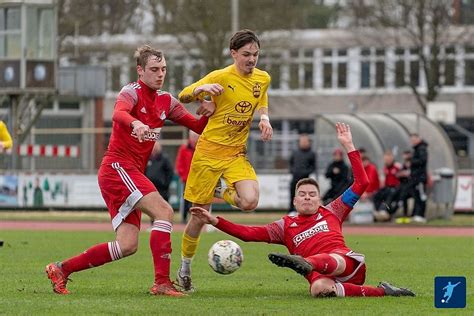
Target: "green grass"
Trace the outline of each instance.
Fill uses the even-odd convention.
[[[0,220],[31,221],[76,222],[99,222],[110,223],[110,218],[109,214],[106,210],[100,211],[37,211],[5,210],[0,210]],[[214,212],[215,215],[222,215],[227,219],[245,224],[264,224],[279,219],[287,213],[282,212],[262,212],[258,211],[249,213],[235,211],[233,212]],[[474,227],[474,214],[455,214],[450,220],[442,219],[435,219],[428,222],[427,226],[449,226],[462,227],[460,226]],[[181,223],[181,217],[179,213],[175,211],[174,222]],[[144,222],[148,222],[148,216],[142,216]],[[390,223],[376,223],[382,225],[390,225]],[[413,223],[409,226],[415,226],[420,224]]]
[[[58,232],[2,231],[0,237],[6,243],[0,250],[0,314],[49,314],[109,314],[206,315],[268,315],[272,314],[295,315],[352,315],[356,314],[393,315],[472,314],[474,310],[474,289],[473,285],[474,263],[474,243],[471,237],[398,237],[376,236],[350,236],[346,241],[354,250],[365,254],[368,266],[367,283],[375,285],[381,280],[408,287],[416,292],[416,298],[348,298],[316,299],[309,297],[307,281],[292,271],[274,266],[265,258],[270,251],[287,251],[281,246],[239,242],[245,255],[243,267],[232,275],[224,276],[215,273],[207,266],[207,251],[212,243],[229,237],[219,232],[203,234],[202,242],[193,266],[195,284],[199,291],[185,298],[156,297],[146,294],[152,283],[152,261],[148,245],[148,233],[142,233],[138,253],[121,261],[71,275],[73,280],[67,285],[72,294],[67,296],[54,295],[43,270],[47,263],[74,255],[95,244],[113,239],[113,233],[89,232]],[[460,310],[438,310],[434,308],[433,299],[434,277],[439,275],[456,276],[466,276],[468,284],[468,308]],[[178,266],[179,255],[180,233],[173,233],[173,276]]]

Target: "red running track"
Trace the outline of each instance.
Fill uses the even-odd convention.
[[[344,226],[343,231],[345,235],[380,235],[403,236],[474,236],[474,227],[444,227],[422,226],[381,226],[377,225],[371,226]],[[112,231],[112,227],[110,223],[76,222],[57,222],[35,221],[0,221],[0,230],[34,230],[57,231]],[[185,226],[182,224],[175,224],[173,228],[176,231],[183,231]],[[149,227],[146,223],[142,228]]]

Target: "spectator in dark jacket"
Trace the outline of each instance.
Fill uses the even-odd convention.
[[[323,204],[325,205],[331,202],[335,198],[342,194],[346,188],[350,185],[349,178],[349,169],[343,158],[343,151],[337,147],[333,152],[333,160],[328,166],[325,173],[325,177],[330,180],[331,186],[329,190],[324,194],[323,199]]]
[[[166,154],[162,152],[162,148],[160,142],[155,142],[155,144],[148,162],[145,173],[148,179],[153,183],[160,194],[167,202],[169,199],[169,187],[172,180],[174,174],[172,165],[169,159]]]
[[[289,160],[290,173],[292,174],[292,178],[290,186],[290,201],[289,212],[295,212],[293,201],[295,194],[296,183],[301,179],[309,177],[309,175],[315,171],[316,167],[316,156],[314,152],[311,148],[311,142],[309,136],[306,134],[301,134],[299,137],[299,148],[291,154],[290,161]]]
[[[424,223],[426,222],[425,214],[427,196],[426,191],[426,187],[428,179],[427,169],[428,159],[428,151],[427,149],[428,145],[418,134],[414,133],[410,135],[410,139],[413,149],[413,155],[411,161],[410,186],[413,193],[414,201],[413,218],[411,219],[415,222]]]

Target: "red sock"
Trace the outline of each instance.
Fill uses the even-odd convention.
[[[336,270],[338,264],[336,259],[331,256],[328,254],[319,254],[314,256],[306,257],[305,260],[307,261],[313,266],[313,270],[314,270],[321,274],[330,274]]]
[[[369,297],[384,296],[384,290],[381,288],[370,286],[365,286],[357,285],[349,283],[336,283],[337,296],[345,296],[362,297],[360,296]]]
[[[88,249],[79,255],[68,259],[62,262],[61,267],[66,277],[71,273],[95,267],[100,266],[111,261],[120,259],[123,257],[117,240],[113,242],[103,243],[94,246]]]
[[[165,283],[170,281],[169,276],[170,271],[171,255],[172,250],[171,245],[170,234],[172,229],[172,225],[170,222],[162,220],[155,220],[152,227],[150,239],[150,246],[152,254],[154,266],[155,276],[155,283],[159,284],[161,283]]]

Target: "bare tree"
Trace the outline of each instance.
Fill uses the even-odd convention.
[[[414,80],[405,80],[405,84],[409,86],[422,110],[426,112],[427,103],[436,100],[444,83],[442,79],[445,74],[446,54],[442,53],[442,48],[452,45],[461,39],[466,34],[461,30],[453,34],[453,25],[451,1],[435,0],[380,0],[376,1],[358,0],[348,1],[347,9],[353,18],[353,26],[357,27],[356,34],[360,28],[369,27],[376,30],[370,34],[377,34],[380,41],[385,42],[390,37],[397,43],[408,43],[409,47],[416,53],[421,65],[422,73],[426,80],[426,92],[421,91]],[[367,33],[362,32],[358,34],[367,37]]]
[[[224,51],[228,45],[231,29],[231,0],[148,0],[150,11],[154,18],[154,34],[169,34],[176,35],[183,48],[188,52],[196,52],[205,64],[205,70],[208,71],[223,67],[227,57]],[[332,8],[324,6],[321,1],[307,0],[297,0],[293,1],[281,0],[239,0],[239,29],[248,28],[259,32],[282,29],[298,29],[311,28],[316,26],[327,27],[335,13]]]
[[[120,34],[125,32],[126,30],[134,28],[133,19],[135,10],[140,3],[140,0],[100,0],[102,1],[86,0],[77,1],[71,0],[58,0],[58,12],[59,48],[62,52],[62,45],[64,38],[68,36],[81,35],[90,36],[106,34]]]

